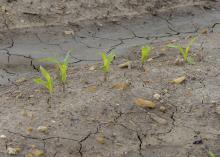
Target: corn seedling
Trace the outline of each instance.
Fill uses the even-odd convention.
[[[34,79],[34,81],[36,84],[44,86],[49,92],[51,95],[53,91],[53,83],[52,78],[48,71],[41,66],[40,67],[40,71],[42,75],[44,78],[45,79],[38,78]]]
[[[59,81],[60,81],[63,86],[63,90],[65,91],[65,85],[67,78],[67,72],[68,68],[69,58],[70,51],[68,51],[64,59],[65,60],[59,61],[58,59],[49,57],[47,58],[40,59],[40,61],[45,62],[46,62],[50,63],[55,64],[56,68],[57,70],[58,68],[58,73],[57,77]]]
[[[141,48],[141,60],[142,68],[144,64],[149,57],[150,53],[152,49],[150,46],[145,46]]]
[[[170,48],[174,48],[178,49],[184,60],[186,62],[189,64],[195,64],[194,59],[193,61],[192,53],[189,52],[191,51],[189,51],[192,46],[193,42],[194,43],[196,39],[195,37],[193,38],[192,38],[190,42],[188,44],[186,48],[184,48],[180,45],[176,44],[178,45],[173,44],[169,44],[166,46]]]
[[[107,80],[107,76],[109,72],[110,68],[110,65],[113,60],[115,56],[113,53],[112,53],[108,55],[107,56],[105,52],[102,53],[102,58],[103,64],[102,69],[104,73],[104,80],[106,81]]]

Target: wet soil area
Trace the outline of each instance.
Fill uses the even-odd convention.
[[[104,20],[77,25],[73,24],[55,26],[33,27],[0,32],[0,83],[0,157],[14,156],[21,157],[37,157],[41,156],[50,157],[110,157],[114,156],[129,157],[209,157],[207,151],[211,151],[220,157],[220,57],[219,53],[220,49],[219,41],[220,37],[220,8],[219,2],[215,2],[213,7],[196,6],[181,9],[175,12],[163,12],[152,15],[139,16],[131,19],[122,18],[118,21],[111,22]],[[40,75],[37,68],[41,63],[36,60],[43,57],[55,57],[62,58],[69,49],[74,50],[70,58],[67,83],[64,92],[61,84],[55,81],[54,93],[50,96],[46,90],[33,83],[33,79]],[[194,65],[184,64],[176,65],[177,59],[181,57],[176,49],[170,49],[165,46],[170,43],[179,43],[185,47],[194,35],[197,38],[191,49],[195,63]],[[100,52],[110,53],[114,52],[116,57],[112,64],[107,81],[103,81],[103,73],[101,67]],[[151,45],[153,49],[149,59],[141,69],[140,64],[140,48],[144,45]],[[156,105],[150,108],[140,105],[140,98]],[[120,68],[119,65],[130,60],[130,68]],[[55,71],[53,67],[45,66],[55,78]],[[178,78],[184,78],[184,81],[175,84],[171,81]]]

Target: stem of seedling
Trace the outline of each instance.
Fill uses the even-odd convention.
[[[108,73],[104,73],[104,81],[107,81],[108,75]]]
[[[65,89],[65,84],[66,83],[62,82],[63,92],[67,91]]]

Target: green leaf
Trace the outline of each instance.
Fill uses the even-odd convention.
[[[187,62],[192,65],[196,63],[195,62],[194,59],[190,56],[187,58]]]
[[[47,71],[47,70],[42,67],[43,66],[40,66],[40,70],[42,74],[47,81],[50,81],[51,79],[50,75]]]
[[[167,47],[170,48],[174,48],[178,49],[181,55],[184,56],[184,51],[182,47],[180,45],[168,44]]]
[[[141,59],[143,65],[145,61],[149,58],[150,52],[152,48],[149,46],[145,46],[141,48]]]
[[[67,70],[68,66],[64,63],[65,64],[61,64],[59,67],[60,71],[61,82],[62,81],[63,83],[66,82],[67,74]]]
[[[103,52],[102,55],[103,64],[102,68],[105,73],[108,73],[110,68],[109,69],[110,65],[110,64],[107,56],[105,52]],[[111,59],[110,57],[109,59]]]
[[[34,82],[37,84],[44,85],[46,84],[46,81],[45,81],[40,78],[36,78],[35,80],[34,78]]]
[[[114,59],[115,57],[115,54],[111,53],[110,53],[107,58],[110,64]]]
[[[210,157],[217,157],[213,152],[209,150],[208,152],[209,156]]]

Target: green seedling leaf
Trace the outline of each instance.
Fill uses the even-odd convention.
[[[209,156],[210,157],[217,157],[213,152],[209,150],[208,152]]]
[[[102,53],[102,58],[103,64],[102,68],[104,72],[104,73],[108,73],[110,69],[110,65],[113,60],[115,56],[113,53],[112,53],[107,56],[105,52]]]
[[[38,78],[34,79],[34,81],[36,84],[43,85],[49,92],[51,94],[53,90],[53,82],[51,77],[49,73],[49,71],[48,73],[46,69],[44,69],[41,65],[40,67],[40,71],[45,80],[44,80],[40,78]]]
[[[196,63],[195,62],[194,59],[190,56],[187,58],[187,62],[192,65]]]
[[[170,48],[174,48],[178,49],[184,60],[186,62],[190,64],[195,64],[194,60],[193,59],[192,55],[189,55],[189,51],[192,46],[192,45],[195,41],[197,39],[195,36],[194,39],[193,37],[189,43],[186,48],[181,47],[183,46],[172,44],[168,44],[167,47]]]
[[[68,51],[63,61],[59,61],[58,59],[50,57],[39,59],[39,61],[44,62],[55,64],[55,65],[57,68],[59,72],[58,73],[58,77],[56,78],[59,78],[60,82],[62,82],[64,85],[67,79],[67,74],[69,59],[70,53],[73,51],[71,50],[72,51]]]
[[[34,78],[34,82],[37,84],[41,85],[45,85],[46,83],[46,81],[45,81],[40,78],[36,78],[35,80]]]
[[[142,66],[149,57],[150,53],[150,52],[152,49],[150,46],[145,46],[141,48],[141,58]]]

